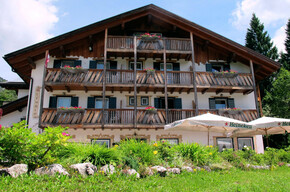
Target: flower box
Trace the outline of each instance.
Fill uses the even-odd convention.
[[[87,73],[88,69],[74,69],[66,68],[62,68],[61,70],[63,73],[72,74]]]
[[[151,114],[157,114],[157,111],[155,107],[146,107],[145,109],[147,114],[153,115]]]
[[[233,78],[238,76],[238,74],[237,73],[225,72],[213,72],[214,77],[223,78]]]
[[[85,111],[85,109],[78,107],[73,107],[67,108],[61,107],[57,109],[57,113],[84,113]]]
[[[224,114],[228,114],[232,115],[241,114],[242,110],[238,108],[228,108],[224,109],[219,109],[218,111],[220,115]]]

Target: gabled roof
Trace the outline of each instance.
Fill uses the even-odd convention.
[[[28,58],[34,57],[43,58],[46,50],[53,49],[72,42],[89,36],[102,31],[108,28],[148,15],[152,15],[176,26],[182,29],[193,33],[193,35],[203,39],[218,46],[237,54],[248,60],[252,60],[256,64],[260,66],[260,70],[264,70],[266,75],[270,75],[280,67],[280,64],[272,60],[267,57],[256,52],[218,34],[192,22],[172,13],[152,4],[126,12],[121,14],[95,23],[47,40],[5,55],[4,58],[8,63],[20,76],[27,84],[30,80],[25,76],[30,76],[31,70],[33,66]]]
[[[25,96],[16,100],[6,104],[0,107],[1,109],[2,107],[3,112],[3,116],[8,114],[17,110],[21,110],[23,108],[27,106],[28,98],[28,96]]]
[[[2,87],[6,89],[12,90],[25,89],[29,89],[28,83],[27,85],[25,82],[1,82],[0,85],[0,87]]]

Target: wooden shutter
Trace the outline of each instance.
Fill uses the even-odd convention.
[[[117,69],[117,61],[110,61],[110,69]]]
[[[97,67],[97,62],[95,60],[91,60],[89,65],[89,69],[96,69]]]
[[[156,108],[160,108],[160,98],[154,98],[154,107]]]
[[[160,63],[156,62],[153,63],[153,68],[158,71],[160,71]]]
[[[177,109],[182,109],[182,99],[180,98],[175,98],[174,101],[174,108]]]
[[[61,60],[54,60],[53,68],[60,68],[61,66]]]
[[[233,100],[233,98],[229,98],[227,99],[228,105],[227,107],[230,108],[235,108],[234,98]]]
[[[206,72],[212,72],[212,64],[207,63],[206,66]]]
[[[57,106],[57,97],[53,96],[51,96],[49,102],[49,108],[56,108]]]
[[[74,107],[78,107],[78,103],[79,99],[78,97],[71,97],[71,106]]]
[[[215,102],[215,98],[209,98],[209,109],[216,109]]]
[[[75,60],[74,65],[74,67],[79,66],[81,66],[82,62],[81,64],[81,60]]]
[[[180,63],[173,63],[173,71],[180,71]]]
[[[109,100],[109,108],[112,109],[116,109],[116,97],[110,97]]]
[[[88,97],[87,106],[87,108],[95,108],[95,97]]]

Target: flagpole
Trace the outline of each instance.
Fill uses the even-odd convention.
[[[42,83],[41,92],[40,103],[39,114],[39,118],[38,127],[41,128],[42,115],[43,111],[43,106],[44,92],[45,80],[46,72],[47,64],[49,61],[49,52],[50,51],[46,50],[45,55],[45,63],[43,71],[43,76]]]

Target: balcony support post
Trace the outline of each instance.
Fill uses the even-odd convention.
[[[105,99],[106,93],[105,95],[106,87],[106,71],[107,55],[107,42],[108,28],[105,29],[104,46],[104,60],[103,75],[102,92],[103,90],[102,97],[102,129],[104,129],[105,121]]]
[[[163,47],[164,47],[163,51],[164,71],[165,83],[164,81],[165,85],[164,89],[165,93],[165,111],[166,117],[165,121],[166,119],[166,125],[168,122],[168,97],[167,82],[167,71],[166,56],[166,47],[165,42],[166,42],[164,38],[163,39]]]
[[[193,75],[192,79],[193,78],[192,80],[194,89],[194,99],[196,107],[195,110],[195,115],[198,115],[198,99],[197,94],[196,79],[196,75],[195,62],[194,47],[193,35],[191,31],[190,33],[191,44],[192,60],[192,71]]]
[[[252,78],[253,84],[254,96],[255,100],[255,104],[257,112],[258,118],[260,117],[259,106],[258,107],[257,92],[254,73],[253,63],[251,59],[250,61],[250,67]]]
[[[137,64],[137,38],[138,37],[134,36],[134,113],[133,117],[134,121],[134,129],[138,128],[137,127],[137,84],[136,80],[137,70],[136,66]]]

